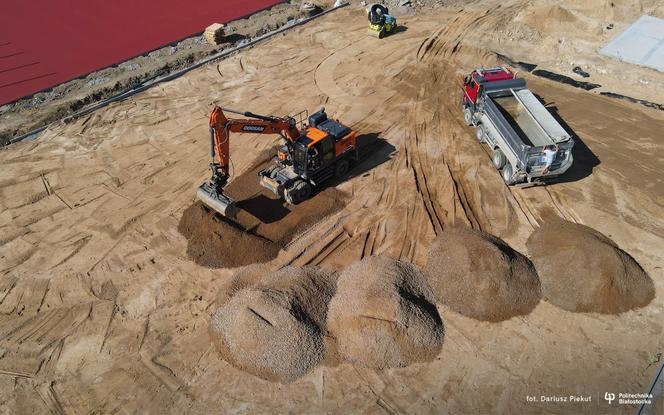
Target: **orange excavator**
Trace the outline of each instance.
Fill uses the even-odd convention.
[[[314,188],[330,178],[344,176],[349,170],[351,162],[358,160],[358,152],[355,132],[337,121],[328,118],[324,108],[308,117],[308,125],[303,124],[301,130],[297,125],[295,118],[258,115],[250,112],[242,112],[220,107],[215,105],[209,117],[211,153],[212,159],[210,166],[212,177],[198,188],[197,196],[205,205],[227,217],[234,217],[237,211],[235,201],[223,191],[230,178],[230,150],[229,141],[231,133],[278,134],[284,139],[284,145],[279,147],[272,166],[259,172],[260,184],[291,204],[297,204],[309,198]],[[226,118],[225,112],[241,115],[248,118],[238,119]]]

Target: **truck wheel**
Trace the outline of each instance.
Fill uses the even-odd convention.
[[[470,109],[469,108],[465,108],[463,112],[464,118],[464,122],[469,126],[473,125],[472,117],[472,113]]]
[[[513,171],[512,167],[510,163],[508,163],[503,167],[502,171],[502,175],[503,179],[507,185],[510,185],[514,183],[513,176]]]
[[[348,161],[349,160],[343,159],[339,161],[338,161],[335,168],[335,177],[340,178],[344,176],[348,173],[350,165]]]
[[[382,28],[379,32],[379,36],[378,34],[379,39],[381,39],[385,37],[385,30],[383,29]]]
[[[506,157],[503,153],[499,148],[496,148],[493,152],[492,156],[492,160],[494,165],[496,169],[500,170],[505,166],[506,162]]]
[[[477,126],[476,133],[477,140],[481,143],[483,143],[485,142],[485,138],[486,132],[484,126],[480,124],[480,125]]]

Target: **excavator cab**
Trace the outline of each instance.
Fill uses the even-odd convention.
[[[335,120],[328,118],[324,108],[323,108],[309,117],[309,126],[302,132],[304,133],[297,142],[302,147],[306,147],[306,160],[297,160],[301,163],[294,163],[294,167],[298,173],[308,177],[321,168],[325,168],[333,165],[337,162],[338,158],[344,151],[355,148],[355,137],[351,129]]]
[[[306,178],[324,166],[328,165],[335,160],[334,147],[333,139],[325,134],[326,137],[313,142],[310,137],[306,136],[294,144],[293,148],[292,165],[294,171],[298,174]]]

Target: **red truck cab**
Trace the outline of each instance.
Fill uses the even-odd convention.
[[[494,68],[474,70],[471,74],[464,79],[464,99],[470,101],[473,105],[475,104],[481,88],[482,84],[489,82],[512,80],[515,79],[515,74],[505,67],[496,67]]]

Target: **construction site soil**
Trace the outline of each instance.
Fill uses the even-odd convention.
[[[663,17],[661,3],[653,0],[561,1],[555,4],[575,17],[575,23],[544,0],[486,0],[445,6],[398,18],[404,29],[385,39],[369,38],[364,7],[345,7],[237,54],[72,121],[51,126],[36,139],[0,150],[0,383],[0,413],[200,413],[223,412],[280,413],[636,413],[636,405],[610,405],[601,398],[606,391],[645,392],[658,370],[657,357],[664,349],[664,247],[663,111],[599,94],[610,91],[660,103],[664,74],[599,55],[597,51],[643,13]],[[537,253],[525,244],[551,211],[564,220],[597,230],[634,259],[654,283],[654,298],[622,313],[572,312],[548,302],[546,267],[539,271],[545,298],[531,312],[497,322],[475,320],[444,304],[435,304],[445,328],[444,344],[434,359],[400,368],[374,369],[347,362],[327,366],[314,349],[302,367],[272,373],[307,373],[285,385],[252,375],[219,358],[209,326],[212,315],[246,291],[242,305],[261,303],[265,297],[252,288],[264,275],[288,266],[316,266],[338,273],[365,257],[381,255],[425,267],[432,242],[454,226],[464,225],[497,237],[538,264]],[[261,235],[280,247],[264,264],[244,267],[200,265],[187,253],[190,240],[178,230],[187,215],[209,224],[209,218],[192,208],[197,187],[209,176],[209,115],[212,103],[260,114],[287,115],[322,107],[361,134],[374,135],[390,145],[373,149],[349,176],[316,194],[310,226],[297,227],[310,209],[302,203],[274,222],[243,226],[242,234]],[[579,65],[592,76],[581,79],[603,86],[588,91],[521,71],[531,88],[575,138],[573,167],[556,183],[530,188],[507,187],[471,128],[464,126],[459,104],[461,79],[473,68],[501,63],[503,56],[572,77],[571,68]],[[247,134],[230,138],[235,181],[256,168],[262,154],[280,144],[277,137]],[[593,402],[529,402],[526,396],[588,394]],[[265,305],[280,321],[296,323],[276,306]],[[639,284],[624,284],[629,293],[642,292]],[[226,235],[222,224],[208,229]],[[331,200],[340,200],[338,207],[326,210]]]
[[[429,250],[426,267],[427,275],[439,302],[464,315],[481,320],[494,321],[505,320],[517,315],[527,315],[537,306],[541,297],[540,281],[531,262],[500,239],[481,231],[462,227],[452,227],[442,232],[436,239]]]
[[[192,260],[201,265],[217,268],[242,266],[260,262],[266,262],[276,257],[280,249],[286,247],[293,237],[319,222],[327,216],[343,208],[344,198],[343,194],[333,187],[327,187],[316,193],[314,197],[296,205],[290,205],[259,184],[257,172],[272,165],[271,158],[272,150],[259,157],[255,166],[235,179],[226,187],[225,192],[237,201],[238,213],[232,220],[222,216],[197,201],[183,212],[178,228],[181,234],[188,239],[187,253]]]

